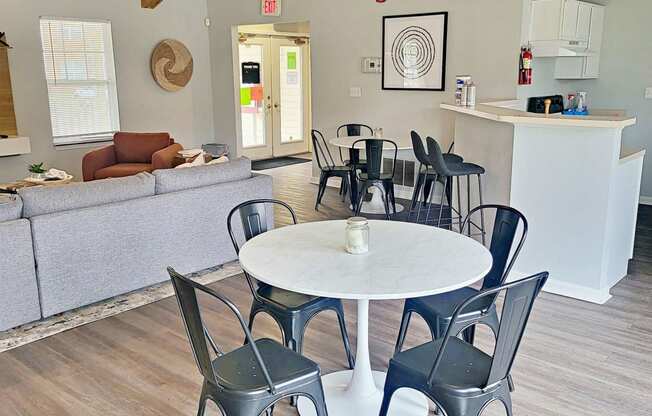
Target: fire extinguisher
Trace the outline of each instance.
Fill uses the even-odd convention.
[[[531,85],[533,80],[532,73],[532,63],[533,55],[529,47],[522,47],[519,60],[519,85]]]

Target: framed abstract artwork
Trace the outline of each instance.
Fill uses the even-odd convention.
[[[383,59],[382,90],[406,90],[445,91],[445,83],[446,55],[448,14],[444,12],[393,16],[384,16],[383,21]]]

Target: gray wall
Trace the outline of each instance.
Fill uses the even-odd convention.
[[[0,158],[0,182],[11,181],[25,177],[28,163],[44,161],[47,165],[67,170],[77,177],[81,177],[81,158],[91,148],[55,148],[52,142],[47,93],[42,61],[39,26],[39,16],[71,17],[105,19],[112,21],[121,124],[123,131],[168,131],[187,148],[211,140],[214,134],[208,29],[203,25],[206,13],[206,0],[166,0],[154,11],[141,9],[139,0],[106,1],[102,0],[0,0],[0,30],[7,32],[7,36],[14,48],[9,53],[15,107],[19,134],[31,137],[32,153],[28,155]],[[194,76],[188,87],[178,93],[169,93],[159,88],[152,78],[149,67],[150,52],[158,42],[166,38],[175,38],[185,43],[194,56]]]
[[[521,0],[502,0],[498,2],[482,0],[404,0],[378,4],[371,0],[365,1],[335,0],[326,2],[310,0],[285,0],[282,21],[311,21],[312,80],[313,90],[313,127],[324,131],[327,136],[334,135],[337,126],[345,122],[358,121],[384,128],[385,136],[408,136],[411,128],[439,138],[446,144],[451,140],[453,126],[452,117],[439,109],[439,103],[454,100],[454,76],[461,73],[475,75],[479,98],[513,98],[516,94],[516,73],[520,34]],[[361,74],[361,58],[365,56],[381,56],[382,15],[445,11],[449,12],[449,33],[447,67],[447,88],[445,92],[410,92],[382,91],[380,75]],[[236,129],[233,80],[231,27],[238,24],[270,23],[280,20],[260,17],[260,3],[256,1],[233,1],[225,8],[223,0],[208,0],[209,14],[212,20],[211,41],[216,137],[235,146]],[[362,98],[349,98],[349,88],[353,86],[360,86],[364,92]]]
[[[626,153],[643,149],[652,149],[652,101],[644,98],[645,87],[652,87],[652,49],[650,45],[650,27],[648,20],[652,13],[652,0],[603,0],[593,1],[607,6],[606,11],[604,37],[601,55],[601,74],[597,80],[554,80],[554,58],[539,58],[534,60],[534,82],[532,86],[518,87],[518,98],[559,93],[564,94],[576,91],[587,91],[589,95],[589,105],[596,108],[613,109],[625,109],[628,114],[638,117],[637,125],[624,130],[623,148]],[[652,204],[652,154],[647,154],[644,166],[641,194],[648,202]]]

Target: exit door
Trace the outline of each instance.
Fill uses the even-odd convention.
[[[308,42],[301,38],[285,38],[264,36],[242,38],[239,45],[240,94],[241,154],[253,159],[261,159],[303,153],[309,151],[310,123],[310,97],[309,52]]]

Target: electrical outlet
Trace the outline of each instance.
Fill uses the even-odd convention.
[[[350,90],[350,97],[358,98],[362,96],[362,91],[360,87],[351,87]]]
[[[645,93],[645,98],[648,99],[652,99],[652,87],[648,87],[650,88],[646,88]]]

